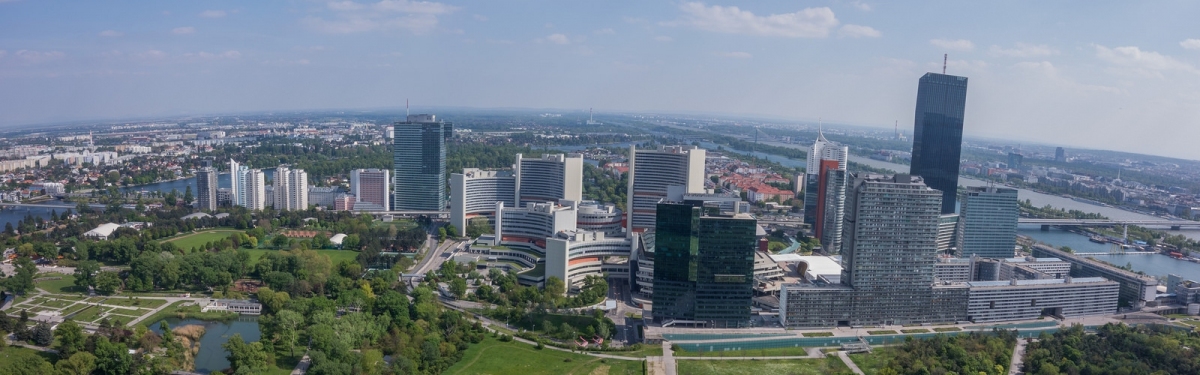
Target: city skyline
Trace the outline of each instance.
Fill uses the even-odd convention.
[[[1138,4],[1002,4],[941,4],[924,9],[884,3],[838,1],[798,5],[733,2],[648,3],[633,5],[537,3],[519,6],[481,2],[302,2],[108,5],[83,3],[66,9],[32,1],[0,2],[0,99],[7,104],[0,113],[0,127],[52,122],[187,114],[326,109],[398,108],[406,97],[419,107],[456,106],[479,108],[597,108],[597,112],[715,112],[812,121],[819,117],[855,125],[888,127],[897,119],[905,123],[915,97],[910,82],[925,72],[940,72],[943,52],[951,54],[947,73],[972,77],[974,87],[965,137],[1008,137],[1018,141],[1060,140],[1070,147],[1109,149],[1200,159],[1185,142],[1200,132],[1189,106],[1200,94],[1195,78],[1200,50],[1200,34],[1183,27],[1199,5],[1179,2],[1146,10]],[[958,14],[987,14],[979,19],[952,17]]]

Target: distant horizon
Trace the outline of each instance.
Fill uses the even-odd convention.
[[[167,121],[188,118],[204,118],[240,116],[276,115],[310,113],[329,115],[339,112],[355,112],[366,114],[375,112],[386,115],[390,112],[395,112],[398,120],[402,119],[405,107],[375,107],[368,108],[301,109],[293,110],[268,110],[199,114],[188,114],[67,121],[58,121],[12,125],[0,125],[0,133],[26,130],[19,127],[34,126],[45,126],[53,128],[74,125],[87,125],[98,126],[117,123]],[[881,131],[894,130],[893,126],[875,126],[871,124],[856,124],[821,118],[816,120],[785,118],[762,114],[739,114],[696,111],[684,112],[648,111],[593,111],[596,116],[614,115],[619,116],[648,115],[671,116],[710,116],[716,119],[730,121],[744,120],[770,122],[794,122],[799,126],[817,126],[821,123],[830,128],[839,129],[847,128],[852,129]],[[586,116],[589,108],[541,108],[452,106],[424,105],[417,108],[407,108],[411,114],[427,114],[442,115],[436,111],[446,110],[452,111],[493,112],[518,112],[531,115],[552,111],[564,114],[578,114]],[[1099,152],[1112,152],[1196,162],[1200,160],[1177,156],[1145,153],[1131,150],[1117,150],[1067,144],[1056,144],[1033,140],[1010,139],[991,136],[972,136],[964,135],[964,141],[977,141],[1048,147],[1062,147],[1068,150]],[[913,130],[911,126],[900,126],[900,131],[904,134],[912,136]]]

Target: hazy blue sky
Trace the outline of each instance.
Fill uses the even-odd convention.
[[[408,97],[415,106],[445,106],[555,108],[606,111],[696,111],[773,116],[811,122],[820,117],[836,122],[887,127],[899,119],[901,128],[912,128],[917,80],[925,71],[940,71],[943,53],[950,53],[949,73],[970,77],[965,134],[1200,159],[1200,20],[1200,3],[1184,1],[993,2],[765,1],[752,2],[620,1],[198,1],[69,1],[0,0],[0,126],[69,120],[266,110],[401,107]]]

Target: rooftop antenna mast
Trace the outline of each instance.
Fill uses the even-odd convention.
[[[589,119],[588,123],[590,124],[592,122],[593,118],[593,109],[591,108],[589,108]]]
[[[404,121],[408,121],[408,98],[404,98]]]
[[[943,69],[943,73],[941,74],[946,74],[946,70],[948,59],[948,54],[944,54]]]

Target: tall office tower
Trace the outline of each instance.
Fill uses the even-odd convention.
[[[486,217],[494,223],[497,202],[503,202],[505,207],[516,207],[516,179],[511,171],[492,171],[473,168],[465,168],[462,173],[455,173],[450,175],[450,213],[451,219],[450,223],[456,227],[460,233],[465,233],[468,220],[477,217]]]
[[[545,154],[538,158],[524,158],[522,154],[516,154],[516,162],[517,202],[521,207],[528,203],[549,202],[556,202],[563,199],[575,201],[582,201],[582,193],[583,157],[579,154]]]
[[[968,78],[934,73],[927,73],[920,79],[918,91],[914,125],[914,138],[910,174],[922,177],[928,186],[942,192],[941,212],[947,214],[955,212],[958,179],[961,154],[962,137]]]
[[[1061,147],[1057,147],[1055,153],[1055,161],[1058,162],[1066,162],[1065,148]]]
[[[394,127],[394,210],[442,211],[445,207],[446,199],[446,142],[453,134],[452,123],[439,120],[433,114],[408,115],[405,122],[395,122]]]
[[[841,249],[845,201],[846,197],[847,173],[844,169],[823,169],[824,180],[820,187],[819,212],[818,216],[821,220],[817,237],[821,243],[823,252],[827,254],[839,253]],[[822,160],[823,166],[831,161]]]
[[[847,197],[843,236],[841,284],[854,288],[852,305],[858,322],[890,322],[894,320],[923,321],[938,313],[928,301],[934,300],[933,288],[938,228],[941,204],[941,193],[928,187],[918,177],[901,174],[887,177],[874,174],[861,174],[854,177],[851,190]]]
[[[827,171],[832,170],[845,171],[848,163],[848,146],[839,146],[825,139],[821,130],[809,152],[806,170],[806,182],[804,202],[805,208],[804,221],[812,228],[814,236],[820,240],[824,234],[822,228],[826,222],[824,212],[828,203],[826,197],[832,196],[825,193]],[[836,253],[838,249],[826,249],[826,253]],[[841,226],[840,221],[834,225]],[[841,206],[840,201],[836,205]]]
[[[703,324],[716,327],[745,327],[750,323],[751,313],[750,309],[754,283],[753,276],[757,221],[747,214],[736,214],[729,216],[712,216],[704,214],[705,208],[684,204],[671,204],[663,203],[656,206],[656,217],[654,267],[653,319],[657,322],[675,321],[679,323]]]
[[[199,169],[196,174],[197,192],[196,196],[197,200],[198,208],[203,211],[212,211],[216,210],[217,206],[218,172],[212,166]]]
[[[627,204],[629,234],[654,228],[657,204],[669,197],[669,193],[692,194],[704,192],[705,164],[706,150],[693,146],[661,146],[657,149],[638,150],[635,146],[631,146],[630,150]]]
[[[249,171],[248,167],[242,165],[231,159],[230,161],[231,181],[231,186],[230,193],[231,205],[238,206],[246,206],[247,202],[246,189],[246,176]]]
[[[264,209],[267,203],[265,177],[264,173],[258,169],[249,170],[244,174],[246,183],[245,188],[246,202],[245,207],[251,210],[260,210]]]
[[[975,255],[988,258],[1010,258],[1014,256],[1015,240],[1019,214],[1018,195],[1017,190],[1008,188],[990,187],[968,187],[960,199],[962,206],[960,212],[959,252],[963,258]]]
[[[1021,169],[1023,166],[1023,155],[1019,153],[1011,152],[1008,155],[1008,168],[1013,169]]]
[[[351,187],[355,198],[355,202],[354,206],[356,211],[390,211],[389,179],[390,171],[378,169],[356,169],[351,172]]]

